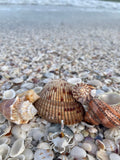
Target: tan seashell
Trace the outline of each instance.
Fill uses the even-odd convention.
[[[33,105],[28,101],[24,101],[24,98],[20,98],[17,96],[16,98],[8,100],[6,100],[1,103],[0,104],[0,112],[4,115],[6,119],[10,120],[10,121],[15,123],[18,124],[22,124],[26,123],[31,119],[32,119],[37,112],[37,111]]]
[[[83,104],[86,104],[89,100],[90,102],[90,100],[92,97],[91,91],[95,89],[96,88],[91,85],[86,84],[82,83],[78,83],[80,84],[76,84],[76,85],[72,87],[72,93],[74,98],[79,102]]]
[[[109,160],[109,158],[106,151],[101,149],[100,150],[96,152],[96,156],[98,160]]]
[[[45,86],[39,95],[40,97],[34,104],[38,111],[38,114],[43,118],[51,122],[56,123],[61,123],[61,120],[64,120],[64,123],[68,125],[81,122],[81,121],[83,118],[84,111],[83,106],[79,103],[73,98],[71,89],[72,85],[65,81],[60,79],[56,80],[54,80],[45,85]]]
[[[39,97],[34,90],[31,89],[31,90],[26,91],[18,95],[20,98],[23,97],[25,97],[25,100],[27,100],[32,103],[34,103],[38,98],[39,100]]]

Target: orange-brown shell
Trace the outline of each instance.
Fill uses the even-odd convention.
[[[59,79],[60,80],[54,80],[45,85],[45,86],[39,95],[40,97],[34,104],[38,111],[38,114],[43,118],[51,122],[56,123],[61,123],[61,120],[64,120],[64,123],[67,125],[71,125],[75,123],[80,123],[83,118],[84,111],[83,106],[74,99],[72,95],[71,86],[69,83],[63,80]]]
[[[91,91],[96,88],[91,85],[82,83],[80,83],[76,84],[76,85],[72,87],[72,93],[74,98],[79,102],[83,104],[89,103],[87,102],[89,101],[92,99],[91,92]]]
[[[88,110],[85,114],[84,120],[87,122],[91,123],[95,125],[97,125],[101,124],[106,127],[109,128],[116,127],[114,126],[119,126],[120,124],[120,104],[112,106],[113,105],[109,105],[103,101],[99,99],[95,98],[93,99],[89,102],[89,106]]]

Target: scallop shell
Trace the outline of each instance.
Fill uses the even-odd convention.
[[[104,139],[103,142],[107,151],[111,151],[111,152],[116,150],[117,148],[117,147],[114,141],[109,139]]]
[[[31,119],[32,119],[37,112],[37,111],[33,105],[28,101],[24,101],[24,98],[20,98],[17,96],[16,98],[8,100],[6,100],[1,103],[0,104],[0,112],[4,115],[6,119],[10,120],[10,121],[15,123],[18,124],[22,124],[26,123]]]
[[[77,146],[74,146],[71,151],[70,154],[71,157],[75,159],[81,159],[86,157],[86,151],[84,149]]]
[[[16,140],[12,146],[10,153],[10,156],[13,157],[17,157],[19,155],[25,150],[24,141],[22,138],[20,138]]]
[[[48,149],[40,149],[36,150],[36,151],[34,155],[34,160],[43,160],[41,159],[48,160],[53,160],[54,156],[54,154],[52,150]]]
[[[109,158],[106,151],[101,149],[100,150],[96,152],[96,156],[98,160],[109,160]]]
[[[10,151],[10,147],[6,144],[2,144],[1,146],[0,144],[0,156],[2,156],[2,159],[6,160],[8,157]]]
[[[38,111],[38,114],[43,118],[51,122],[56,123],[61,123],[61,120],[64,120],[64,123],[68,125],[72,125],[72,124],[81,122],[81,121],[83,118],[84,111],[83,106],[74,99],[72,95],[71,86],[69,83],[63,80],[59,79],[60,80],[54,80],[45,85],[45,86],[39,95],[40,97],[34,104]]]
[[[119,138],[120,140],[120,128],[118,127],[115,127],[108,129],[104,132],[105,138],[111,139],[117,141]]]
[[[12,89],[4,91],[3,95],[3,99],[13,99],[16,95],[15,91]]]
[[[87,84],[81,83],[80,84],[76,84],[78,85],[73,86],[72,91],[73,97],[79,102],[83,104],[85,104],[92,99],[91,91],[96,88],[92,86]]]

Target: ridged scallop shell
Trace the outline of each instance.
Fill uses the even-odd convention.
[[[96,88],[92,86],[87,84],[81,83],[77,84],[76,85],[72,87],[72,93],[74,98],[79,102],[83,104],[86,104],[89,100],[90,102],[91,97],[92,99],[91,91]]]
[[[105,138],[111,139],[117,141],[119,138],[120,140],[120,128],[118,127],[115,127],[108,129],[104,132]]]
[[[17,96],[16,98],[8,100],[6,100],[1,103],[0,104],[0,112],[4,115],[6,119],[10,120],[10,121],[15,123],[18,124],[22,124],[26,123],[31,119],[32,119],[37,112],[37,111],[33,105],[28,101],[24,101],[24,98],[20,98]]]
[[[84,120],[87,122],[97,125],[101,124],[108,128],[113,128],[111,127],[119,126],[120,124],[120,100],[118,94],[110,93],[109,95],[108,93],[103,95],[98,98],[94,98],[90,101],[88,105],[89,105],[88,111],[86,112]]]
[[[114,141],[109,139],[104,139],[103,142],[105,146],[105,148],[107,151],[111,151],[111,152],[116,150],[117,148],[117,147]]]
[[[38,111],[38,114],[43,118],[51,122],[56,123],[61,123],[61,120],[64,120],[64,123],[68,125],[81,122],[81,121],[83,118],[84,111],[83,106],[74,99],[72,95],[71,86],[69,83],[63,80],[59,79],[60,80],[54,80],[45,85],[45,86],[39,95],[40,97],[34,104]]]

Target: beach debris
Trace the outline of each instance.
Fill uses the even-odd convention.
[[[54,80],[46,84],[43,89],[40,93],[39,95],[40,97],[34,104],[38,111],[38,114],[43,118],[49,121],[50,122],[57,123],[61,123],[61,120],[64,120],[64,123],[68,125],[81,122],[81,121],[83,118],[84,111],[83,106],[74,99],[72,95],[71,86],[69,83],[63,80],[59,79],[55,80]]]
[[[17,97],[9,100],[4,100],[4,101],[0,103],[0,111],[5,117],[7,119],[14,123],[18,124],[22,124],[26,123],[31,119],[34,117],[37,112],[37,111],[33,105],[28,101],[24,101],[24,96],[23,98],[19,98],[17,95]]]

